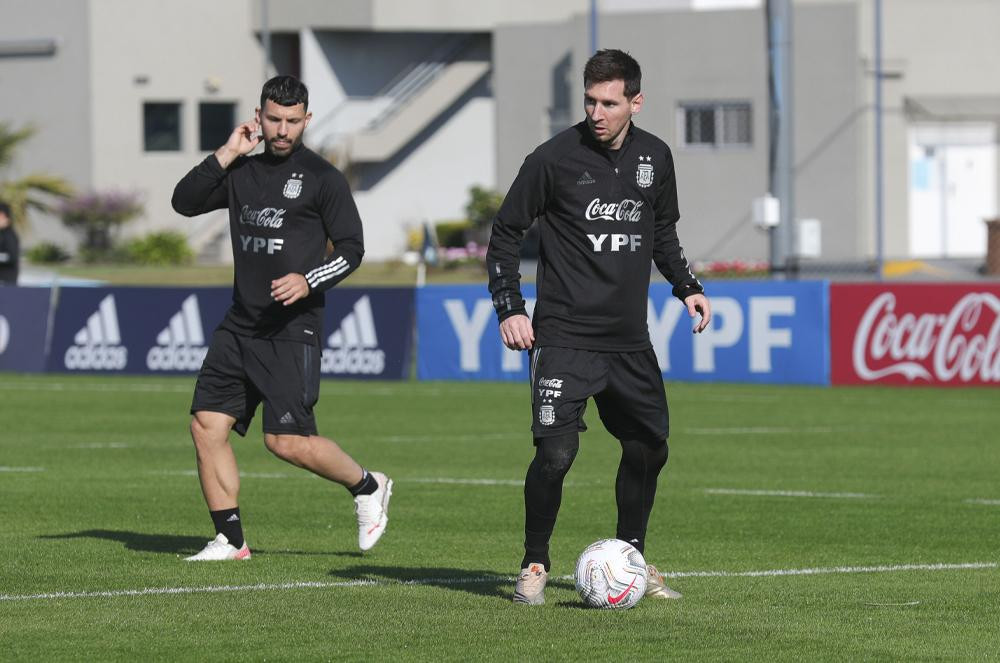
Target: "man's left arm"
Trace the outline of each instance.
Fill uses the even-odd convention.
[[[325,180],[319,194],[319,208],[326,235],[333,244],[334,250],[326,259],[311,268],[304,274],[292,273],[271,282],[271,297],[287,306],[315,292],[324,292],[342,281],[360,265],[364,252],[363,231],[360,217],[348,185],[342,174],[336,172]]]
[[[692,272],[680,243],[676,228],[679,217],[675,175],[672,157],[668,148],[665,155],[666,171],[658,184],[655,210],[653,259],[658,269],[673,287],[672,294],[683,302],[692,318],[700,314],[701,319],[693,329],[694,333],[699,333],[707,327],[711,318],[710,300],[704,295],[704,288]]]

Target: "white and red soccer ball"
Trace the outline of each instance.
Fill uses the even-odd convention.
[[[647,568],[643,555],[632,545],[624,541],[616,539],[606,539],[595,542],[583,550],[577,562],[574,576],[577,591],[585,604],[590,607],[606,609],[626,609],[635,606],[645,594],[647,583]]]

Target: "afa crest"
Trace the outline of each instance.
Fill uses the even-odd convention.
[[[651,162],[651,156],[640,156],[636,174],[637,184],[642,188],[647,188],[652,185],[654,174],[653,166]]]
[[[542,405],[539,409],[539,421],[542,425],[549,426],[555,422],[554,406],[550,405]]]
[[[283,189],[283,196],[289,199],[294,199],[299,197],[302,191],[303,182],[302,181],[303,174],[299,173],[292,173],[291,177],[286,182]]]

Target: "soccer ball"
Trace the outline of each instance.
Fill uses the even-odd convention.
[[[585,604],[590,607],[606,609],[626,609],[635,606],[644,595],[647,584],[647,572],[646,563],[641,553],[632,545],[624,541],[616,539],[604,539],[596,542],[585,548],[578,559],[574,576],[577,591]]]

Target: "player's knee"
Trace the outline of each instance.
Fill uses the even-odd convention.
[[[190,433],[193,441],[197,447],[206,447],[225,442],[228,435],[228,428],[221,428],[214,423],[209,417],[201,416],[203,413],[196,413],[192,418],[190,425]]]
[[[568,472],[577,454],[579,447],[578,434],[574,434],[540,439],[537,443],[537,455],[540,462],[540,469],[543,476],[546,480],[561,480]]]
[[[660,441],[650,446],[649,451],[649,462],[650,466],[658,470],[663,468],[667,463],[669,452],[668,444],[666,440]]]
[[[295,464],[300,464],[300,457],[303,452],[302,437],[295,435],[273,434],[264,434],[265,444],[269,451],[282,460]]]

